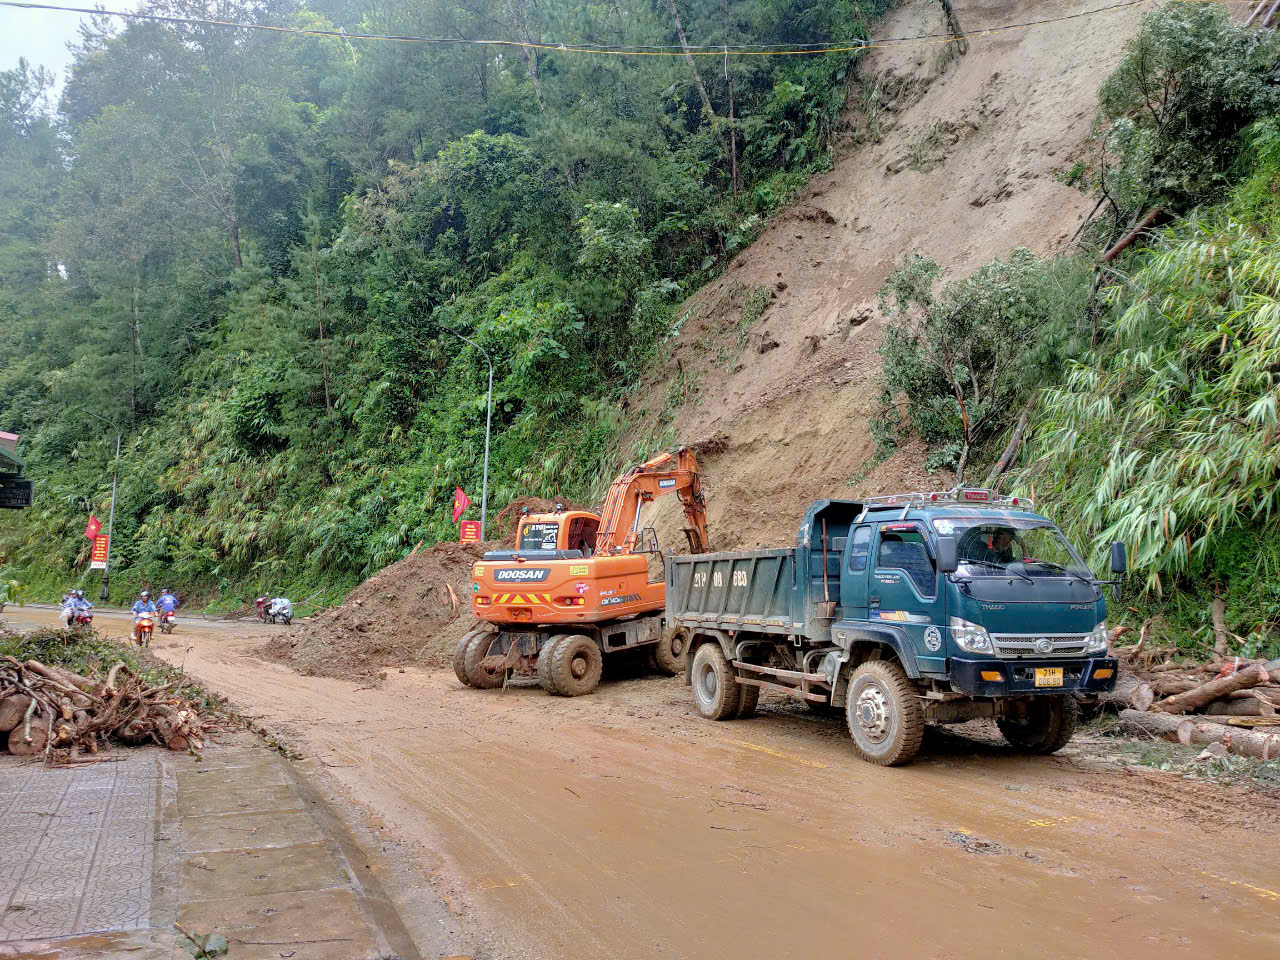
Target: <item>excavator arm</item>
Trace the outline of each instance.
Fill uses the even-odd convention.
[[[705,505],[694,453],[684,446],[674,453],[663,454],[631,469],[617,478],[612,485],[601,513],[601,523],[596,542],[596,555],[630,553],[635,550],[640,535],[639,518],[643,505],[664,494],[676,493],[681,500],[688,525],[684,529],[692,553],[703,553],[709,550]]]

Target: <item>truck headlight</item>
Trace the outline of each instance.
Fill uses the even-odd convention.
[[[950,622],[953,638],[958,646],[963,650],[973,653],[994,653],[994,648],[990,635],[985,628],[979,625],[957,617],[951,617]]]
[[[1108,646],[1108,630],[1105,620],[1096,626],[1087,637],[1086,642],[1085,652],[1090,654],[1107,652]]]

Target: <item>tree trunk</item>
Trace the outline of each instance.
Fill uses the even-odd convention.
[[[36,715],[31,718],[29,730],[30,742],[26,741],[27,724],[22,720],[8,733],[8,746],[9,752],[17,756],[33,756],[43,752],[48,740],[51,721],[48,717]]]
[[[26,711],[30,704],[30,698],[21,694],[14,694],[0,701],[0,733],[6,733],[23,722]]]
[[[962,56],[968,53],[968,45],[967,40],[955,14],[950,0],[940,0],[950,33],[956,38],[951,45],[957,55]]]
[[[1270,682],[1267,671],[1261,667],[1255,665],[1225,677],[1215,679],[1182,693],[1173,695],[1153,706],[1154,711],[1170,713],[1182,713],[1194,711],[1214,700],[1225,697],[1232,692]]]
[[[1239,716],[1272,717],[1276,715],[1276,709],[1270,702],[1259,697],[1254,696],[1246,699],[1236,699],[1218,700],[1208,704],[1204,711],[1206,715],[1215,716]]]
[[[539,109],[545,109],[545,105],[542,88],[538,55],[537,49],[527,45],[535,42],[529,30],[526,14],[525,0],[506,0],[507,13],[520,40],[525,46],[520,47],[522,54],[526,60],[531,81]]]
[[[728,67],[728,58],[726,53],[725,67],[728,82],[729,110],[730,151],[733,195],[737,199],[739,191],[739,177],[738,170],[734,102],[734,90],[732,73]]]
[[[329,371],[327,363],[327,346],[323,322],[323,313],[321,303],[321,286],[318,268],[318,250],[313,250],[313,262],[316,312],[318,324],[321,355],[322,379],[325,398],[326,411],[332,411],[329,377]]]
[[[704,110],[710,119],[714,120],[715,114],[711,101],[691,53],[686,34],[674,0],[667,0],[667,5],[685,58],[693,77],[694,82],[702,101]]]
[[[966,441],[963,446],[957,465],[955,479],[955,487],[963,487],[964,475],[970,448],[970,444]]]
[[[1020,449],[1030,416],[1034,409],[1038,396],[1038,390],[1033,390],[1021,414],[1013,435],[998,461],[992,468],[987,477],[984,485],[989,488],[993,487],[1014,462]]]
[[[230,224],[230,239],[233,257],[233,267],[239,269],[243,264],[238,228],[238,217],[233,207]]]
[[[1225,659],[1228,653],[1228,645],[1230,634],[1225,622],[1226,604],[1225,599],[1216,593],[1211,603],[1211,615],[1215,640],[1214,652],[1215,656],[1221,659]]]

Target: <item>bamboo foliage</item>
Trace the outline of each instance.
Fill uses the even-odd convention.
[[[1127,542],[1134,570],[1144,577],[1147,588],[1161,591],[1168,578],[1204,571],[1220,538],[1247,528],[1275,532],[1280,501],[1280,242],[1228,215],[1194,218],[1166,231],[1157,244],[1139,257],[1133,277],[1105,291],[1116,316],[1111,345],[1071,365],[1061,387],[1046,392],[1030,466],[1021,471],[1018,484],[1056,502],[1055,512],[1100,563],[1110,540]]]

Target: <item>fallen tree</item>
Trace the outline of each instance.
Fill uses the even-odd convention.
[[[0,734],[7,734],[8,752],[20,756],[49,755],[56,750],[73,757],[82,750],[94,754],[112,738],[128,743],[154,742],[173,750],[202,750],[206,726],[196,707],[171,692],[182,681],[150,686],[123,662],[115,662],[100,680],[33,660],[21,661],[9,655],[0,659]]]

